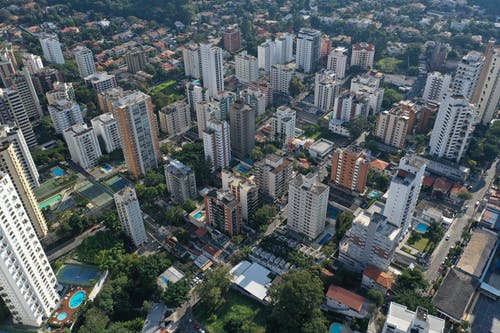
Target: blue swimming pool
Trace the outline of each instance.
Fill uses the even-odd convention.
[[[80,306],[81,306],[84,301],[86,296],[86,292],[82,290],[79,291],[72,295],[69,301],[69,307],[72,309],[74,309]]]
[[[342,324],[338,323],[333,323],[330,327],[330,333],[340,333],[344,330],[344,326]]]
[[[203,218],[204,213],[200,211],[201,212],[196,213],[193,217],[195,217],[193,218],[197,220],[201,219],[202,216]]]
[[[416,228],[415,230],[418,232],[422,233],[426,233],[428,230],[428,225],[424,223],[419,223]]]
[[[381,194],[377,192],[373,191],[368,195],[369,200],[370,199],[375,198],[380,198],[381,196]]]
[[[168,278],[164,277],[166,276],[160,275],[160,277],[163,281],[164,282],[165,282],[168,286],[169,282]]]
[[[62,176],[66,173],[65,172],[62,168],[58,167],[55,167],[51,169],[51,171],[52,175],[56,177]]]
[[[340,211],[340,210],[335,207],[331,205],[328,205],[327,208],[327,217],[330,219],[336,219],[337,216]]]
[[[102,170],[103,169],[107,172],[111,171],[112,169],[112,167],[110,165],[106,164],[102,166]]]
[[[248,168],[242,165],[238,165],[237,168],[240,172],[246,173],[250,170]]]
[[[332,239],[333,235],[329,233],[326,233],[318,243],[318,244],[323,245],[327,243]]]
[[[61,312],[61,313],[57,315],[57,319],[58,321],[62,321],[66,319],[67,317],[67,313],[65,312]]]

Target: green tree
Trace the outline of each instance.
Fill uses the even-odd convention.
[[[168,208],[165,214],[165,218],[168,224],[174,225],[175,226],[179,226],[183,225],[184,221],[184,211],[181,206],[173,206]]]
[[[254,147],[250,153],[250,157],[253,161],[257,161],[261,160],[264,156],[264,155],[261,148],[259,147]]]
[[[224,295],[229,291],[231,283],[229,271],[225,266],[220,266],[215,269],[207,272],[206,276],[202,283],[196,288],[196,290],[200,298],[200,302],[208,309],[212,311],[220,307],[225,301]]]
[[[84,333],[91,332],[105,332],[106,327],[109,321],[109,319],[106,315],[96,308],[92,307],[85,312],[83,319],[83,325],[79,328],[78,332]]]
[[[260,227],[260,226],[267,225],[270,221],[275,215],[275,211],[273,207],[269,205],[264,205],[255,211],[253,215],[252,219],[255,224]]]
[[[384,94],[382,104],[382,108],[386,109],[390,108],[393,104],[402,100],[403,96],[403,95],[394,89],[390,88],[386,88],[384,92]]]
[[[304,89],[304,85],[301,78],[298,76],[294,76],[291,80],[289,86],[289,92],[292,97],[297,97]]]
[[[439,222],[433,221],[429,224],[429,227],[426,232],[426,237],[429,238],[429,241],[435,244],[439,243],[439,242],[442,238],[444,235],[444,229]]]
[[[182,205],[182,207],[188,214],[194,211],[196,208],[197,207],[195,202],[193,200],[189,199],[186,199]]]
[[[368,299],[369,299],[374,302],[377,306],[377,307],[383,304],[384,298],[384,294],[379,290],[374,289],[370,289],[367,294]]]
[[[413,290],[413,291],[417,291],[424,290],[428,288],[429,284],[425,278],[421,270],[417,268],[412,269],[406,268],[402,270],[401,275],[398,275],[395,281],[395,289],[402,292]]]
[[[190,233],[184,229],[182,228],[177,228],[173,233],[173,234],[177,239],[180,244],[182,244],[186,245],[189,243],[190,239]]]
[[[172,308],[176,308],[188,300],[189,296],[189,291],[190,289],[189,282],[186,278],[184,280],[176,282],[178,283],[169,284],[166,290],[162,294],[162,300],[168,307]]]
[[[470,200],[472,198],[472,194],[467,190],[465,189],[461,189],[458,194],[458,197],[463,200]]]
[[[351,211],[343,211],[337,216],[336,223],[336,227],[335,236],[338,241],[340,241],[344,236],[347,231],[351,228],[354,217]]]

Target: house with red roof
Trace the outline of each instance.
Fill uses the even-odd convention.
[[[367,318],[370,314],[369,310],[372,304],[366,299],[360,295],[339,286],[334,285],[330,285],[330,286],[326,294],[326,305],[328,310],[348,316],[358,318]]]
[[[392,289],[395,279],[394,275],[383,271],[377,268],[372,266],[367,266],[363,272],[362,279],[362,286],[368,289],[375,289],[380,291],[384,293]]]
[[[435,195],[442,197],[447,197],[450,191],[453,184],[443,177],[437,179],[434,183],[432,194]]]

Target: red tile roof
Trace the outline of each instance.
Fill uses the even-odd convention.
[[[382,286],[386,289],[391,289],[394,282],[395,278],[394,276],[381,270],[377,268],[372,266],[369,266],[364,270],[363,275],[367,276],[370,279],[374,281],[378,284]]]
[[[365,303],[365,298],[355,293],[336,285],[330,285],[330,286],[326,294],[326,297],[341,303],[358,312],[360,312],[364,303]]]
[[[201,237],[205,236],[208,232],[209,231],[205,228],[202,227],[198,228],[195,232],[196,236]]]
[[[423,186],[426,187],[430,187],[434,184],[434,180],[435,180],[433,177],[429,176],[424,176],[423,182]]]
[[[374,46],[372,44],[364,43],[357,43],[353,45],[352,49],[355,50],[363,50],[363,49],[367,51],[374,51]]]
[[[451,183],[446,180],[446,179],[441,177],[434,182],[434,190],[438,190],[444,193],[446,193],[451,189],[452,185]]]
[[[374,168],[378,170],[383,171],[389,166],[389,163],[379,159],[376,159],[370,162],[370,167]]]

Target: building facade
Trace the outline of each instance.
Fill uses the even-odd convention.
[[[467,101],[471,101],[478,82],[481,74],[481,71],[485,61],[485,57],[480,53],[476,51],[471,51],[465,55],[459,63],[457,68],[456,73],[451,86],[454,94],[461,95],[465,97]]]
[[[48,110],[56,133],[61,134],[67,129],[73,125],[79,124],[83,123],[83,117],[82,112],[79,105],[75,102],[63,99],[56,101],[56,104],[48,105]]]
[[[253,56],[249,55],[244,51],[235,56],[235,75],[238,80],[242,83],[246,84],[257,81],[259,74],[257,58]]]
[[[367,153],[362,149],[356,146],[351,145],[344,149],[339,148],[333,153],[331,177],[330,178],[333,183],[349,190],[361,193],[365,191],[369,167],[369,162]]]
[[[55,64],[64,64],[65,62],[60,43],[58,38],[56,34],[42,33],[39,38],[39,39],[43,53],[44,58],[47,62]]]
[[[94,167],[99,163],[99,159],[102,155],[97,136],[93,128],[89,128],[86,124],[76,124],[63,131],[63,136],[69,149],[72,161],[84,169],[89,169]]]
[[[43,64],[41,57],[37,55],[29,53],[23,53],[22,56],[22,60],[23,64],[27,69],[30,74],[34,74],[36,73],[44,67]]]
[[[357,43],[352,46],[351,57],[351,66],[358,66],[363,69],[368,69],[372,68],[374,63],[375,47],[374,45],[363,42],[361,43]]]
[[[216,96],[219,92],[224,91],[224,71],[223,62],[222,51],[219,47],[213,46],[210,43],[206,44],[199,44],[200,50],[201,76],[203,85],[208,91],[211,96]]]
[[[296,115],[296,111],[284,105],[278,107],[271,120],[272,128],[272,136],[274,140],[281,143],[283,148],[288,147],[289,141],[295,137]]]
[[[117,210],[119,219],[125,232],[132,240],[134,245],[138,247],[148,241],[143,219],[142,211],[134,188],[131,187],[127,187],[114,194],[115,203]]]
[[[382,112],[378,116],[378,117],[375,135],[382,140],[385,144],[402,149],[405,145],[405,141],[408,135],[412,134],[417,114],[417,107],[413,102],[407,101],[401,101],[390,109]]]
[[[327,70],[335,72],[337,79],[341,80],[345,78],[345,74],[347,67],[348,50],[344,47],[337,47],[330,52],[328,56],[327,63]]]
[[[203,134],[204,155],[212,164],[212,170],[218,170],[228,167],[231,160],[231,149],[230,130],[227,122],[214,119],[210,119],[207,123],[207,127]]]
[[[270,71],[270,81],[273,92],[278,92],[286,94],[289,94],[289,89],[290,83],[295,73],[294,69],[289,67],[285,65],[272,65]]]
[[[121,140],[119,131],[118,124],[112,113],[104,113],[96,117],[91,120],[91,124],[97,136],[101,138],[104,143],[106,153],[111,153],[117,149],[121,149]]]
[[[93,74],[98,73],[96,68],[92,51],[86,47],[82,46],[77,46],[74,51],[74,55],[78,70],[81,78],[85,78]]]
[[[204,199],[206,218],[207,223],[211,225],[220,231],[232,236],[239,234],[241,225],[241,206],[232,193],[228,191],[220,191],[213,189],[206,194]]]
[[[128,72],[133,73],[137,73],[138,71],[142,71],[146,66],[148,63],[147,58],[145,53],[142,49],[138,48],[134,48],[125,54],[125,61],[127,65]]]
[[[84,80],[88,87],[95,89],[99,93],[109,89],[118,87],[115,75],[104,72],[95,73],[88,76],[84,78]]]
[[[221,174],[222,178],[222,188],[224,191],[228,191],[232,193],[241,206],[241,217],[243,221],[249,221],[257,209],[259,204],[259,193],[257,185],[252,181],[254,180],[241,177],[234,174],[228,170],[223,170]]]
[[[161,132],[165,133],[169,136],[177,135],[185,132],[189,130],[191,126],[191,115],[189,106],[184,99],[170,104],[161,109],[158,113],[160,128]]]
[[[232,154],[239,159],[246,159],[255,145],[255,120],[256,116],[254,110],[240,100],[235,102],[230,109],[230,120],[231,144]]]
[[[256,183],[259,188],[260,193],[274,200],[281,198],[288,189],[288,185],[291,179],[293,169],[293,165],[292,161],[282,156],[275,154],[270,154],[262,160],[255,163],[256,175]]]
[[[222,31],[224,49],[228,51],[229,52],[234,52],[240,49],[241,47],[241,33],[239,28],[235,27],[228,27]]]
[[[451,83],[451,75],[447,74],[443,74],[439,72],[433,72],[428,74],[424,91],[422,99],[426,102],[436,103],[440,103],[444,97],[446,93],[450,87]]]
[[[314,105],[323,111],[331,111],[333,108],[335,99],[338,95],[340,91],[340,82],[337,82],[335,73],[332,71],[324,71],[320,73],[316,73],[315,78],[314,103]]]
[[[472,101],[477,107],[477,122],[481,121],[483,125],[489,124],[498,110],[500,91],[500,46],[494,46],[493,44],[489,44],[485,53],[485,63],[482,70]]]
[[[196,199],[197,195],[197,189],[195,175],[192,169],[181,162],[177,160],[172,160],[169,164],[165,165],[164,169],[167,187],[173,201],[178,204],[182,204],[189,199]]]
[[[313,73],[319,63],[320,58],[321,42],[321,32],[317,30],[306,28],[301,28],[299,32],[297,37],[296,56],[296,60],[297,68],[307,73]]]

